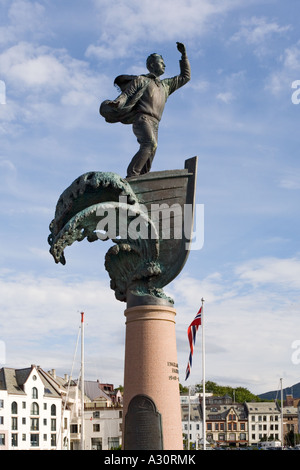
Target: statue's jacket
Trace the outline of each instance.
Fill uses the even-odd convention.
[[[111,106],[111,101],[107,100],[102,103],[100,107],[100,114],[104,117],[106,121],[111,123],[120,122],[124,124],[132,124],[137,116],[141,114],[146,114],[160,121],[164,108],[166,102],[170,94],[187,83],[190,79],[190,66],[188,58],[185,56],[180,59],[180,74],[171,78],[161,80],[153,74],[141,75],[137,76],[131,75],[121,75],[115,78],[114,84],[123,92],[116,99],[122,103],[118,108]]]

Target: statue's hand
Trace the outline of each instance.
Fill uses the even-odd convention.
[[[110,106],[114,108],[121,108],[123,107],[126,100],[125,98],[120,96],[119,98],[118,96],[118,98],[114,100],[109,102],[109,106]]]
[[[178,50],[182,55],[186,53],[186,49],[184,44],[179,42],[175,43],[177,44],[177,48]]]

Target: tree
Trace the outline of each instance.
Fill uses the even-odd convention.
[[[189,390],[188,387],[186,387],[179,383],[180,394],[184,394],[188,393]]]
[[[234,388],[229,386],[223,386],[219,385],[212,381],[205,381],[205,387],[206,393],[212,393],[213,395],[220,396],[229,395],[234,401],[238,403],[258,401],[262,401],[259,397],[250,392],[247,388],[243,387],[238,387]],[[202,393],[203,389],[202,384],[197,384],[195,387],[197,393]]]

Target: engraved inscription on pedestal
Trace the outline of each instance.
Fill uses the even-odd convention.
[[[154,401],[146,395],[137,395],[130,401],[127,413],[125,417],[125,435],[124,450],[163,450],[163,439],[162,432],[161,415],[157,410]]]

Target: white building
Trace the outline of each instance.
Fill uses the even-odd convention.
[[[46,374],[38,367],[32,365],[31,367],[22,369],[4,368],[0,369],[0,450],[35,450],[33,449],[42,450],[59,449],[67,448],[69,439],[69,422],[70,414],[68,410],[63,408],[61,395],[46,378]]]
[[[82,415],[81,404],[81,391],[77,383],[65,374],[64,377],[58,377],[54,369],[46,373],[39,366],[33,366],[23,369],[4,368],[0,369],[0,450],[80,450],[82,445],[81,434]],[[119,448],[122,443],[122,409],[120,392],[114,391],[112,385],[89,381],[85,383],[84,412],[84,450],[107,450]],[[101,389],[102,385],[108,389],[109,395]]]
[[[262,440],[268,440],[281,441],[281,415],[280,410],[277,404],[273,402],[246,402],[245,404],[247,409],[248,417],[248,433],[249,445],[257,445]]]
[[[84,444],[86,450],[105,450],[118,449],[122,444],[122,408],[105,407],[96,407],[93,409],[85,409],[85,440]]]
[[[193,395],[180,395],[181,409],[182,429],[183,437],[184,441],[189,442],[192,447],[196,449],[199,448],[200,441],[203,435],[203,430],[202,419],[200,413],[199,393]]]

